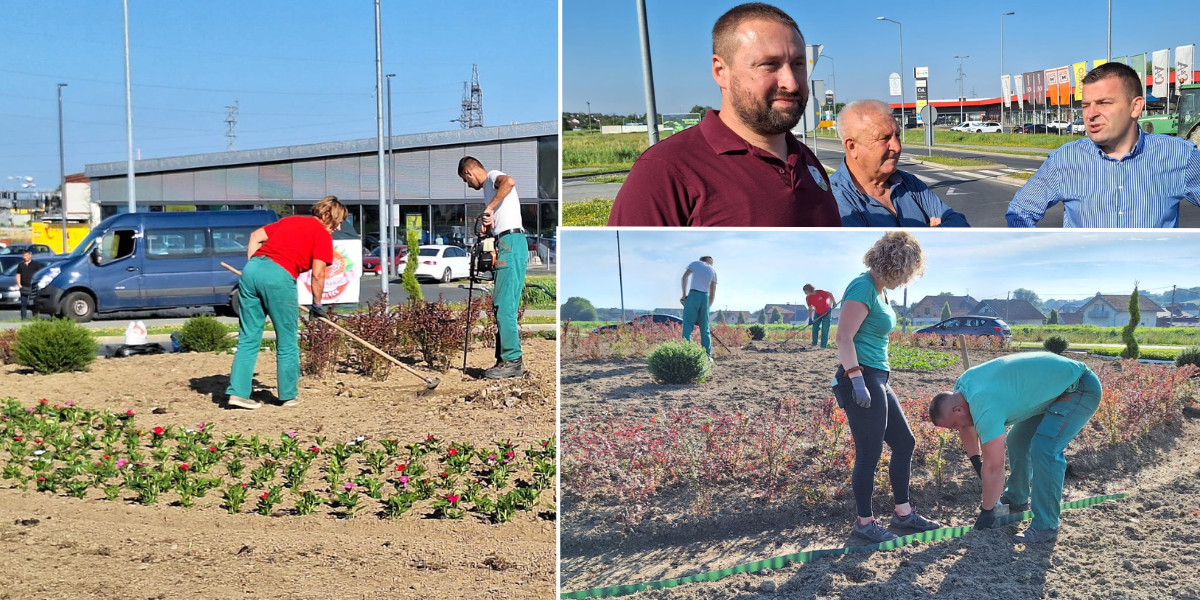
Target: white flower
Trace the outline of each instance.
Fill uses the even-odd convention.
[[[46,451],[44,450],[37,450],[32,454],[35,456],[40,456],[44,454],[45,454]]]

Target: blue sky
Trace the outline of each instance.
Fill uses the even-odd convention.
[[[813,75],[837,91],[839,101],[866,98],[888,99],[887,74],[900,71],[898,26],[875,19],[881,15],[903,23],[906,100],[913,101],[912,67],[923,66],[930,68],[930,98],[958,98],[957,56],[964,56],[965,95],[998,97],[1000,93],[1000,13],[1016,12],[1005,18],[1004,71],[1010,74],[1058,67],[1106,56],[1107,8],[1106,0],[965,2],[928,4],[924,11],[920,4],[862,0],[857,2],[775,3],[796,19],[809,44],[822,44],[834,60],[819,62]],[[563,0],[563,110],[585,112],[588,100],[594,112],[629,114],[645,112],[637,18],[634,2],[607,3]],[[702,0],[654,0],[647,7],[658,111],[666,113],[690,109],[694,104],[719,106],[719,91],[711,77],[711,28],[716,19],[737,2]],[[1113,0],[1112,53],[1117,57],[1199,43],[1200,2],[1195,0]],[[831,64],[841,81],[830,81]]]
[[[374,5],[373,1],[155,2],[129,1],[134,143],[143,158],[225,151],[225,106],[240,103],[237,148],[246,149],[374,137],[376,133]],[[0,26],[0,181],[0,189],[13,189],[8,176],[33,176],[40,190],[57,188],[58,162],[56,83],[68,83],[64,96],[66,173],[80,172],[89,163],[126,160],[123,31],[121,1],[64,0],[53,2],[10,3]],[[382,3],[384,73],[397,73],[391,84],[394,134],[456,129],[463,83],[470,78],[472,63],[478,64],[483,93],[485,126],[556,119],[558,114],[558,2],[542,0],[443,2],[386,2]]]
[[[1039,232],[929,230],[914,232],[926,252],[926,274],[908,287],[910,305],[926,295],[950,292],[982,300],[1006,297],[1007,292],[1022,287],[1037,292],[1041,299],[1084,299],[1097,293],[1130,293],[1136,279],[1145,292],[1160,293],[1174,285],[1189,287],[1197,285],[1195,264],[1200,264],[1200,234],[1175,230],[1130,233],[1061,231]],[[850,280],[865,270],[861,257],[882,233],[868,230],[794,231],[627,230],[620,233],[625,308],[677,308],[681,277],[688,263],[704,255],[712,255],[719,279],[715,308],[734,310],[758,310],[766,303],[804,303],[801,287],[808,282],[839,297]],[[560,278],[561,299],[582,295],[599,308],[620,307],[615,230],[560,228],[561,249]],[[897,290],[888,296],[900,303],[903,291]]]

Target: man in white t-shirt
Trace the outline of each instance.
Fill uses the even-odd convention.
[[[709,326],[709,308],[715,297],[717,274],[712,267],[713,261],[712,256],[705,256],[689,264],[681,280],[683,295],[680,300],[683,305],[683,329],[682,336],[685,341],[690,341],[693,327],[699,325],[701,336],[701,344],[711,358],[712,353]],[[689,275],[691,280],[689,286]]]
[[[519,199],[513,178],[498,170],[487,171],[476,157],[467,156],[459,161],[458,174],[472,189],[483,191],[486,204],[482,219],[485,226],[490,228],[496,240],[495,283],[492,296],[497,318],[496,364],[485,372],[485,377],[492,379],[518,377],[524,374],[517,315],[523,292],[528,258],[528,243],[522,222]]]

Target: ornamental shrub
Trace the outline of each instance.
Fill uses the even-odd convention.
[[[1053,335],[1048,338],[1042,343],[1045,350],[1061,355],[1069,347],[1069,343],[1067,339],[1061,336]]]
[[[1139,346],[1134,334],[1140,320],[1139,299],[1137,285],[1135,282],[1135,287],[1130,297],[1128,309],[1129,311],[1129,321],[1126,326],[1122,329],[1122,340],[1125,344],[1125,348],[1121,356],[1126,359],[1137,359],[1139,356]]]
[[[442,372],[447,370],[456,351],[461,351],[465,325],[460,316],[440,299],[434,302],[409,300],[406,304],[393,308],[399,315],[400,337],[409,348],[419,354],[430,368]]]
[[[182,352],[217,352],[229,350],[236,345],[236,340],[229,337],[223,324],[213,317],[205,315],[191,317],[180,330],[179,343]]]
[[[423,300],[423,295],[422,290],[416,276],[416,272],[419,261],[419,249],[420,247],[418,229],[409,229],[406,234],[407,254],[407,260],[402,276],[402,286],[410,300]]]
[[[98,348],[97,343],[86,328],[66,319],[40,320],[18,329],[15,357],[18,364],[32,368],[39,373],[46,374],[86,370],[95,359]]]
[[[1185,365],[1193,365],[1200,368],[1200,346],[1193,346],[1183,350],[1176,356],[1175,361],[1176,367],[1182,367]]]
[[[751,339],[756,340],[762,340],[765,338],[766,330],[763,326],[759,325],[752,325],[750,328]]]
[[[688,383],[702,383],[711,373],[711,362],[703,347],[689,342],[679,341],[670,341],[657,346],[647,357],[647,367],[653,378],[658,382],[675,384]]]

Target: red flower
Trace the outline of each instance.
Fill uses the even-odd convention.
[[[125,412],[126,416],[130,417],[134,416],[135,412],[131,409],[130,409]]]
[[[216,452],[218,451],[216,447],[215,446],[211,446],[208,450],[211,452]]]
[[[190,468],[189,467],[186,463],[183,463],[179,465],[179,469],[182,471],[186,471]]]
[[[164,431],[165,430],[161,427],[155,427],[153,431],[154,434],[159,436],[163,435]]]
[[[102,459],[106,460],[110,459],[110,456],[108,455],[104,455],[103,454]]]
[[[239,485],[243,489],[247,489],[247,484],[243,484],[245,483]]]
[[[315,446],[313,446],[308,449],[308,451],[314,453],[318,453],[321,451],[319,447]]]
[[[269,492],[265,492],[259,497],[263,500],[265,500],[268,498],[269,494]]]
[[[47,404],[48,402],[49,401],[45,398],[41,399],[39,401],[40,404]]]
[[[42,439],[38,438],[36,440],[35,438],[35,443],[39,445],[43,445],[44,443]]]
[[[403,471],[407,468],[407,464],[397,464],[396,469],[398,471]]]
[[[427,437],[427,441],[432,441],[434,440],[434,436],[432,434],[428,434]]]
[[[514,452],[510,450],[503,455],[507,458],[511,460],[514,456]]]
[[[457,503],[460,497],[461,496],[456,494],[446,495],[446,500],[452,505]]]
[[[448,455],[451,456],[455,456],[457,453],[457,449],[452,447],[448,451]]]
[[[442,479],[448,478],[448,473],[444,472],[443,472],[439,474]]]
[[[541,445],[545,448],[549,446],[548,445],[550,441],[548,438],[547,440],[543,441]]]
[[[43,476],[38,476],[36,481],[43,482],[45,481],[45,477]]]
[[[14,441],[19,442],[23,440],[23,437],[21,436],[15,436],[13,439]]]

